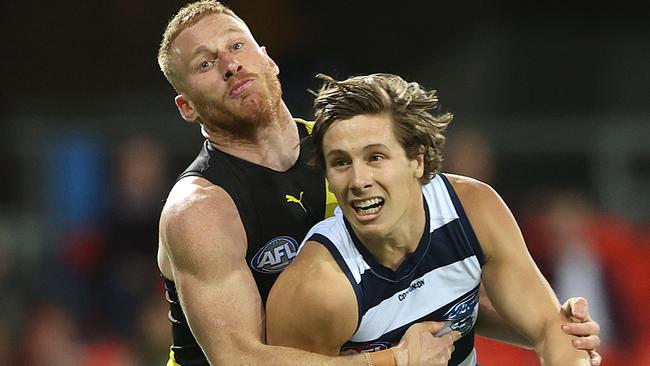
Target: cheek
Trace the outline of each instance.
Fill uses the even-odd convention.
[[[326,171],[326,176],[329,182],[329,190],[337,196],[344,194],[346,189],[345,176],[344,174],[335,172],[331,170]]]
[[[196,89],[202,90],[204,93],[213,93],[224,88],[225,88],[225,83],[214,67],[213,70],[200,74],[196,74],[192,81],[192,86]]]
[[[392,169],[386,169],[382,176],[383,177],[377,177],[377,180],[382,180],[390,185],[393,190],[393,194],[401,194],[405,195],[410,194],[410,187],[418,186],[419,190],[419,184],[417,178],[415,178],[415,174],[413,169],[399,169],[396,168]]]

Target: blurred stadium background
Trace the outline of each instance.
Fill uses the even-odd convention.
[[[443,106],[457,116],[449,132],[445,171],[471,175],[493,184],[517,216],[536,261],[561,299],[578,294],[590,298],[593,315],[602,323],[604,365],[647,365],[650,358],[650,226],[650,23],[644,10],[618,1],[599,8],[589,2],[419,2],[259,0],[225,0],[246,22],[280,67],[285,100],[296,117],[312,117],[310,89],[319,87],[313,75],[322,71],[338,78],[360,73],[391,72],[438,90]],[[110,0],[99,2],[8,2],[3,12],[0,162],[4,172],[0,181],[0,359],[7,365],[59,366],[164,365],[171,335],[156,265],[157,221],[162,202],[175,178],[196,155],[201,139],[198,129],[181,121],[172,102],[174,95],[155,62],[158,43],[166,22],[185,1]],[[480,340],[479,361],[484,365],[537,365],[531,353],[518,351]]]

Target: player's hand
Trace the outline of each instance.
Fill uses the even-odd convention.
[[[397,366],[446,366],[455,348],[453,343],[460,338],[460,333],[456,331],[452,331],[439,337],[433,336],[445,327],[444,323],[429,321],[420,323],[414,324],[406,331],[399,344],[393,348]]]
[[[579,337],[573,340],[573,345],[575,348],[585,350],[589,352],[590,360],[591,364],[595,366],[599,366],[602,360],[601,356],[596,350],[600,344],[600,340],[599,336],[600,328],[599,324],[590,317],[588,301],[581,297],[574,297],[567,300],[562,306],[562,310],[567,317],[571,318],[572,323],[567,323],[562,325],[562,329],[565,333]]]

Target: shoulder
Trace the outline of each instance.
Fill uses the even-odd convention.
[[[317,306],[319,311],[329,314],[336,314],[346,309],[351,301],[356,303],[354,292],[344,273],[330,253],[323,245],[314,241],[308,241],[291,264],[282,272],[274,286],[281,290],[285,295],[289,292],[292,296],[286,297],[284,301],[299,302],[303,305]]]
[[[355,293],[347,278],[327,249],[316,242],[310,241],[305,244],[296,258],[280,275],[275,283],[267,300],[267,330],[270,343],[296,347],[317,352],[332,351],[336,350],[355,333],[358,317],[358,310]]]
[[[160,222],[160,240],[168,254],[177,259],[182,258],[199,258],[217,249],[227,251],[224,254],[234,251],[238,253],[246,247],[245,232],[234,201],[224,189],[202,178],[196,177],[189,177],[179,180],[173,187],[162,210]],[[230,245],[219,245],[219,243],[227,243]],[[232,243],[241,243],[241,245],[232,245]]]
[[[451,184],[459,199],[472,224],[474,224],[494,216],[495,214],[509,212],[506,205],[498,193],[488,184],[473,178],[465,176],[450,174],[445,174]]]
[[[492,187],[488,184],[473,178],[465,176],[453,174],[444,174],[454,189],[454,190],[463,203],[464,207],[466,202],[469,204],[480,204],[490,200],[498,196]]]
[[[503,239],[515,236],[520,236],[518,227],[510,210],[498,193],[488,184],[472,178],[464,176],[450,174],[446,174],[456,193],[484,251],[488,258],[492,250],[495,245],[500,245],[511,241]]]
[[[209,182],[206,179],[198,177],[187,177],[180,180],[174,185],[167,198],[161,214],[161,227],[172,228],[188,225],[196,225],[198,220],[199,224],[209,218],[227,218],[237,213],[237,209],[230,195],[222,188]]]

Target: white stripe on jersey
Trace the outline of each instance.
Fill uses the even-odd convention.
[[[480,283],[481,270],[480,263],[475,255],[463,260],[432,270],[420,278],[412,280],[412,284],[424,281],[423,285],[407,293],[408,289],[403,290],[384,300],[376,306],[367,310],[362,318],[357,331],[349,340],[355,342],[365,342],[375,340],[384,334],[427,315],[448,304],[451,299],[455,299],[475,288]],[[468,282],[468,275],[472,278],[473,282]]]
[[[338,205],[334,211],[334,216],[320,222],[310,229],[300,245],[298,252],[299,253],[305,243],[313,234],[318,233],[323,235],[329,239],[337,248],[358,285],[361,281],[361,275],[370,268],[363,258],[361,254],[354,245],[347,245],[353,242],[345,226],[341,209]],[[430,233],[459,217],[445,185],[440,176],[436,175],[428,184],[422,187],[423,194],[429,207],[430,217]]]
[[[452,221],[459,218],[459,216],[450,197],[445,184],[440,176],[441,175],[436,175],[430,182],[422,187],[422,191],[429,209],[430,217],[430,233]]]

